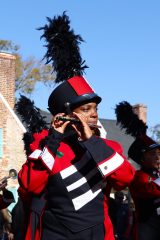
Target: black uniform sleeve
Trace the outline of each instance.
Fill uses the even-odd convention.
[[[95,162],[96,162],[97,166],[97,168],[104,178],[105,177],[109,175],[118,169],[123,163],[125,161],[123,156],[121,155],[112,148],[106,144],[106,142],[101,138],[94,136],[91,137],[91,138],[83,142],[83,144],[92,157]]]
[[[51,128],[49,132],[49,135],[46,137],[45,142],[45,147],[46,147],[50,150],[53,155],[56,155],[56,153],[61,141],[62,141],[64,134],[61,133],[57,131],[53,128]]]
[[[104,142],[103,139],[95,137],[96,136],[92,136],[91,138],[83,142],[83,143],[86,148],[90,153],[95,161],[98,163],[104,160],[104,159],[108,159],[112,156],[114,155],[115,151]]]

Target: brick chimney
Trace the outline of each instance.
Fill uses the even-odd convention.
[[[13,55],[6,53],[0,53],[0,91],[3,96],[7,101],[11,108],[13,109],[15,102],[15,63],[16,57]]]
[[[143,104],[135,104],[137,105],[133,105],[133,109],[136,114],[138,115],[139,119],[141,119],[145,124],[147,121],[147,106]]]

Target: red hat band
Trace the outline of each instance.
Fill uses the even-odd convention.
[[[82,76],[75,76],[73,77],[69,79],[68,78],[68,82],[74,90],[78,96],[80,96],[86,94],[90,94],[94,93],[93,89],[91,87],[87,82]]]

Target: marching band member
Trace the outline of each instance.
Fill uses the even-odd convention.
[[[53,116],[50,129],[45,129],[38,133],[33,133],[33,140],[30,144],[31,153],[19,173],[19,179],[20,187],[19,192],[21,197],[27,205],[30,210],[25,238],[27,240],[32,239],[53,240],[98,240],[114,240],[111,222],[108,215],[107,204],[107,191],[109,195],[111,187],[122,189],[129,185],[133,178],[134,174],[134,169],[123,155],[122,148],[119,143],[102,138],[96,134],[98,115],[97,109],[101,99],[94,91],[82,75],[83,71],[86,67],[79,54],[78,44],[83,40],[79,35],[74,35],[73,30],[70,30],[69,19],[65,12],[63,15],[52,19],[48,18],[49,24],[40,29],[44,31],[43,37],[46,39],[48,49],[46,54],[47,64],[53,59],[53,66],[57,74],[56,83],[61,82],[53,91],[50,96],[48,102],[49,110]]]
[[[130,187],[131,195],[134,201],[136,213],[135,240],[160,240],[160,228],[159,230],[160,222],[160,159],[160,144],[156,142],[146,134],[147,126],[143,121],[138,119],[138,116],[134,113],[131,105],[127,102],[121,102],[116,108],[117,122],[120,123],[122,128],[125,128],[127,133],[135,137],[134,141],[131,145],[128,151],[128,156],[137,163],[140,165],[140,169],[136,171],[134,179]]]

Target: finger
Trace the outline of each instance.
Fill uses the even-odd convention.
[[[73,116],[77,118],[79,120],[81,120],[79,121],[83,123],[84,121],[82,114],[80,114],[73,112]]]
[[[78,127],[74,125],[74,124],[70,125],[74,128],[78,135],[79,136],[81,136],[81,132],[76,128]]]
[[[58,113],[58,114],[54,116],[51,122],[51,126],[55,127],[54,126],[54,124],[59,122],[62,121],[58,119],[58,117],[63,116],[66,114],[64,113]]]
[[[63,126],[66,128],[67,125],[70,124],[70,121],[65,121],[67,122],[64,122]]]

